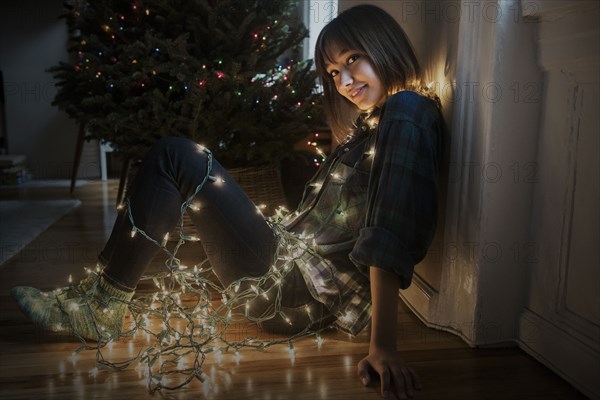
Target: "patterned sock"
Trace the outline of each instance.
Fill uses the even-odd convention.
[[[55,332],[70,332],[75,335],[88,339],[99,341],[104,341],[118,338],[121,332],[124,316],[127,310],[127,304],[132,299],[134,292],[128,292],[115,288],[102,276],[93,275],[83,280],[78,286],[57,295],[49,294],[30,287],[16,287],[11,290],[11,294],[15,297],[22,312],[34,322],[43,328]]]
[[[93,273],[88,276],[82,280],[76,285],[72,285],[54,290],[50,292],[40,292],[45,294],[48,296],[56,298],[62,302],[63,301],[84,295],[94,284],[98,278],[98,274]]]

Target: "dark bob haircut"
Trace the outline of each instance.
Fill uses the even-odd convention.
[[[351,102],[338,93],[332,77],[327,73],[326,65],[335,59],[331,52],[334,47],[354,50],[367,56],[372,64],[386,91],[388,96],[402,90],[419,90],[422,86],[422,72],[411,43],[404,31],[391,15],[379,8],[371,5],[359,5],[342,12],[324,27],[317,40],[315,51],[315,64],[323,87],[325,99],[325,111],[334,136],[338,141],[352,130],[355,120],[365,110],[360,110]]]

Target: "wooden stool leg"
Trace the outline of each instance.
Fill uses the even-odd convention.
[[[83,148],[85,137],[85,129],[83,124],[80,124],[78,134],[75,152],[74,162],[72,171],[70,189],[70,193],[73,194],[76,182],[78,175],[78,170],[80,165]]]
[[[131,160],[128,156],[124,161],[121,172],[118,190],[116,202],[117,206],[121,204],[123,200],[124,191],[127,186],[129,174],[129,170],[131,166]]]

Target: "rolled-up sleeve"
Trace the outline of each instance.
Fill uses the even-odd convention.
[[[384,114],[380,123],[375,142],[374,156],[369,183],[367,208],[365,224],[349,257],[356,264],[368,267],[372,266],[399,274],[401,288],[407,288],[412,280],[414,266],[424,258],[434,236],[438,213],[438,183],[442,133],[434,118],[430,118],[422,124],[423,119],[415,121],[392,117],[386,119]]]

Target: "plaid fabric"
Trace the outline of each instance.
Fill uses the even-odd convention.
[[[374,266],[397,273],[400,277],[402,289],[410,285],[414,265],[423,259],[435,231],[437,216],[438,167],[442,151],[443,120],[435,102],[414,92],[404,91],[391,96],[386,102],[380,112],[358,120],[356,129],[325,161],[315,176],[307,185],[303,200],[297,211],[283,221],[284,227],[306,245],[294,257],[313,297],[323,303],[338,317],[337,324],[340,329],[356,336],[370,322],[371,306],[369,267]],[[379,125],[373,124],[379,117]]]

